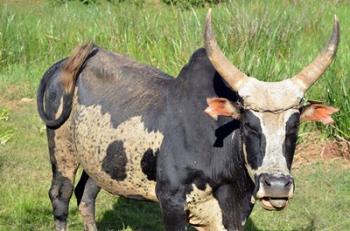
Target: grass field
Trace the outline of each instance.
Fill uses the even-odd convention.
[[[86,6],[76,2],[60,5],[38,0],[26,1],[4,1],[0,2],[0,230],[53,230],[50,202],[47,195],[51,176],[44,127],[37,115],[34,102],[23,102],[22,97],[33,98],[40,78],[45,70],[54,62],[68,55],[76,45],[91,40],[100,46],[133,57],[141,62],[151,64],[174,76],[178,73],[193,51],[202,46],[203,21],[207,9],[202,8],[185,10],[160,4],[146,4],[142,6],[124,3],[112,5],[100,0],[99,4]],[[279,80],[292,76],[313,59],[326,43],[331,30],[333,14],[338,14],[341,26],[341,41],[336,60],[320,80],[307,94],[307,98],[322,100],[342,109],[335,117],[336,125],[330,127],[314,124],[304,125],[300,133],[301,137],[308,136],[310,131],[320,130],[322,139],[338,136],[350,139],[350,17],[350,1],[296,1],[249,1],[239,0],[213,7],[213,22],[219,44],[234,64],[251,75],[266,80]],[[287,209],[281,212],[265,212],[257,206],[246,226],[246,230],[350,230],[350,172],[347,162],[342,159],[328,162],[318,161],[294,171],[296,178],[296,196]],[[100,193],[97,203],[98,224],[101,230],[162,230],[158,205],[127,200]],[[71,203],[70,230],[82,230],[82,226],[74,199]]]

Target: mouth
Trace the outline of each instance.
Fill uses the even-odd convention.
[[[260,199],[261,206],[265,209],[270,211],[275,210],[281,210],[285,208],[288,204],[288,197],[282,198],[264,197]]]

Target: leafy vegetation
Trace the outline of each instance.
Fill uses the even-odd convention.
[[[21,97],[33,97],[40,78],[45,70],[56,61],[68,55],[74,47],[87,41],[93,41],[100,46],[110,50],[128,55],[141,62],[153,65],[175,77],[188,60],[193,51],[203,45],[202,39],[204,19],[207,9],[195,8],[184,10],[161,4],[149,3],[141,7],[124,1],[114,4],[104,1],[99,4],[84,5],[77,1],[56,5],[35,1],[29,6],[30,2],[0,4],[0,90],[6,99],[17,99]],[[350,138],[350,86],[349,50],[350,38],[346,35],[350,33],[349,20],[350,4],[346,1],[322,1],[312,0],[302,4],[298,1],[247,1],[239,0],[216,5],[213,10],[213,22],[219,44],[233,63],[247,73],[260,79],[274,81],[293,76],[312,60],[324,46],[331,31],[333,15],[338,14],[341,26],[341,41],[336,60],[322,77],[307,94],[306,98],[324,101],[339,107],[341,111],[335,115],[336,125],[327,127],[311,124],[303,127],[302,132],[312,129],[322,129],[324,136],[337,135]]]
[[[68,55],[76,45],[92,40],[103,48],[128,55],[143,63],[150,64],[176,77],[195,49],[203,45],[202,37],[206,8],[187,8],[175,7],[156,1],[147,1],[141,4],[128,4],[129,1],[99,1],[94,4],[83,4],[79,1],[66,1],[62,4],[53,4],[48,1],[32,0],[28,1],[5,1],[0,4],[0,142],[7,143],[0,146],[0,230],[53,230],[50,202],[47,195],[51,174],[44,127],[38,117],[33,103],[19,103],[19,99],[26,97],[33,98],[40,79],[45,70],[56,61]],[[341,41],[336,60],[320,80],[307,94],[307,99],[322,100],[342,109],[335,117],[336,125],[329,127],[313,124],[305,124],[300,132],[301,137],[306,136],[310,130],[321,130],[324,136],[338,135],[350,139],[350,68],[348,64],[350,57],[349,19],[350,7],[349,1],[320,1],[316,0],[302,1],[295,0],[253,1],[237,0],[213,5],[213,23],[219,44],[232,62],[247,73],[260,79],[274,81],[292,76],[313,59],[326,43],[331,30],[333,14],[338,14],[341,26]],[[320,163],[309,165],[295,171],[296,183],[296,197],[285,211],[271,213],[263,211],[257,206],[246,226],[246,230],[347,230],[350,226],[350,179],[349,171],[340,160],[330,163]],[[158,205],[127,200],[102,193],[97,200],[97,219],[100,230],[162,230]],[[74,199],[72,199],[70,213],[70,230],[82,230],[82,225]]]
[[[9,111],[4,108],[0,107],[0,145],[4,145],[5,144],[10,140],[13,135],[13,129],[9,126],[7,122],[9,118]]]

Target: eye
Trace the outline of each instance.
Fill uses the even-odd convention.
[[[245,128],[250,131],[256,134],[258,134],[257,128],[256,130],[251,124],[247,123],[245,123]]]
[[[287,128],[287,134],[294,134],[298,132],[298,124],[296,124]]]
[[[299,125],[299,121],[300,115],[299,113],[294,113],[288,120],[286,124],[286,133],[289,134],[296,134],[298,130]]]
[[[254,135],[258,137],[259,137],[262,131],[261,129],[260,120],[254,113],[248,110],[246,110],[243,115],[242,118],[242,124],[244,133],[249,136],[250,135]]]

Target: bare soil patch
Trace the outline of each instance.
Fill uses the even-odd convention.
[[[10,110],[14,110],[19,109],[16,107],[26,105],[31,105],[36,106],[36,102],[34,98],[22,98],[19,100],[7,100],[0,97],[0,106],[4,107]]]
[[[320,161],[330,161],[338,159],[343,159],[346,166],[350,168],[350,141],[347,140],[341,137],[338,137],[330,139],[321,139],[319,134],[315,133],[311,133],[308,137],[303,139],[302,143],[298,144],[297,146],[293,163],[293,168],[298,168],[303,165],[311,164]]]

